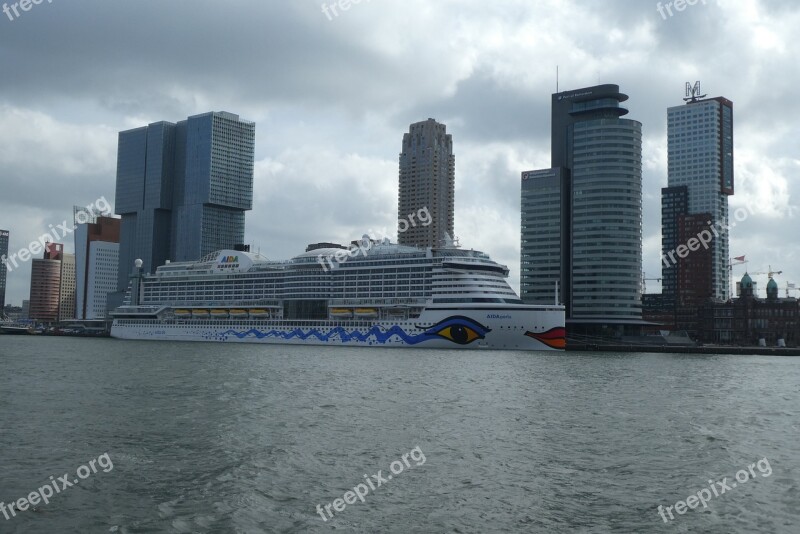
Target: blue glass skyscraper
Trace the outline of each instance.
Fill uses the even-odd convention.
[[[244,242],[245,211],[252,209],[255,124],[228,112],[211,112],[194,116],[178,123],[160,122],[119,133],[115,211],[122,217],[118,290],[125,291],[134,259],[143,259],[143,272],[151,272],[168,261],[192,261],[218,249],[231,248]]]
[[[173,201],[175,146],[175,125],[166,121],[119,133],[115,211],[121,216],[120,245],[120,260],[118,274],[118,290],[122,291],[127,287],[129,274],[135,258],[142,258],[146,272],[154,272],[156,267],[165,263],[169,256],[172,237],[171,224]]]

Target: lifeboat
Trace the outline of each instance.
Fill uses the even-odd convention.
[[[192,316],[192,314],[190,310],[184,309],[175,309],[173,312],[176,318],[188,318]]]
[[[205,309],[193,309],[191,313],[193,318],[208,318],[209,316],[209,310]]]
[[[231,309],[229,313],[230,318],[246,318],[248,317],[248,313],[246,310],[240,309]]]
[[[270,312],[268,310],[262,309],[251,309],[249,312],[250,317],[253,318],[267,318],[270,316]]]
[[[354,315],[351,309],[343,308],[331,308],[329,313],[331,318],[350,318]]]
[[[374,318],[378,317],[378,313],[377,309],[373,308],[355,308],[355,316],[361,318]]]
[[[219,319],[223,319],[228,318],[228,311],[224,309],[214,309],[210,311],[210,315],[212,318]]]

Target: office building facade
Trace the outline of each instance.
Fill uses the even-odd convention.
[[[76,319],[103,319],[106,315],[106,302],[108,294],[116,291],[118,279],[120,220],[110,217],[95,217],[96,223],[79,224],[75,230],[76,272]]]
[[[54,323],[58,321],[60,316],[61,290],[62,262],[64,258],[63,244],[55,243],[45,243],[43,258],[32,258],[31,267],[30,300],[29,318],[43,323]]]
[[[119,243],[97,241],[90,244],[87,259],[87,277],[85,287],[85,296],[83,301],[82,318],[87,320],[96,319],[104,319],[108,315],[107,304],[107,297],[116,289],[119,258]]]
[[[176,126],[166,121],[119,133],[115,209],[121,217],[118,290],[123,290],[127,287],[129,274],[136,258],[142,259],[145,272],[153,272],[169,258],[171,239],[171,216],[175,168],[175,148]]]
[[[563,289],[568,283],[570,273],[565,271],[568,263],[562,261],[562,256],[569,248],[568,229],[563,226],[569,222],[568,213],[568,169],[555,168],[522,173],[521,230],[521,259],[520,272],[521,294],[525,300],[534,303],[552,303],[557,299],[559,303],[563,302],[564,294]]]
[[[116,211],[121,217],[119,260],[117,290],[125,291],[134,259],[143,259],[143,272],[152,272],[168,260],[179,261],[196,260],[211,252],[240,245],[244,239],[245,211],[252,209],[255,124],[228,112],[213,112],[191,117],[176,124],[161,122],[119,133],[117,172]]]
[[[225,248],[229,249],[244,242],[245,212],[252,209],[253,193],[254,145],[255,128],[254,123],[241,120],[237,115],[221,112],[195,116],[179,124],[178,153],[186,156],[180,158],[180,172],[185,177],[176,184],[174,227],[171,260],[176,261],[191,261]]]
[[[74,254],[70,254],[64,253],[61,265],[61,270],[59,292],[59,321],[65,321],[75,318],[76,306],[76,259]]]
[[[666,299],[678,306],[696,304],[706,298],[723,301],[730,297],[729,238],[726,228],[729,222],[728,197],[734,194],[733,145],[733,103],[725,98],[719,97],[709,99],[689,98],[687,104],[668,108],[668,187],[662,191],[662,213],[667,215],[662,221],[662,257],[675,256],[678,248],[697,235],[689,231],[676,243],[672,238],[680,229],[692,226],[696,229],[715,228],[709,248],[703,247],[690,253],[670,266],[663,268],[665,283],[663,290]],[[686,190],[686,212],[674,216],[667,206],[671,201],[672,192],[680,187]],[[678,275],[682,270],[686,276]]]
[[[671,309],[675,307],[678,288],[678,265],[677,248],[682,242],[679,232],[679,223],[688,213],[688,188],[683,186],[661,188],[662,245],[662,251],[666,251],[666,254],[662,254],[662,296],[661,303],[667,308]],[[673,256],[669,256],[669,252],[674,252]]]
[[[553,262],[553,254],[537,254],[534,247],[523,248],[521,263],[535,277],[539,271],[553,277],[560,272],[561,298],[566,307],[568,327],[590,331],[598,330],[621,335],[630,325],[636,328],[641,324],[642,212],[641,122],[620,118],[629,112],[620,105],[629,97],[619,92],[618,85],[608,84],[552,94],[551,169],[534,173],[534,182],[541,181],[541,185],[523,185],[522,221],[543,215],[554,218],[556,208],[561,222],[548,225],[545,238],[554,251],[555,243],[560,243],[560,261],[557,270]],[[545,296],[552,280],[545,279],[541,290],[523,289],[523,300],[530,302],[553,302]],[[559,203],[554,207],[553,198],[543,193],[539,199],[525,198],[526,191],[534,188],[555,190],[556,175],[560,184]]]
[[[455,159],[452,136],[446,133],[446,126],[429,117],[428,120],[412,124],[408,133],[404,133],[399,163],[398,232],[398,244],[425,247],[438,247],[445,243],[446,237],[454,238],[454,205]],[[432,215],[430,225],[410,224],[410,217],[425,209]]]

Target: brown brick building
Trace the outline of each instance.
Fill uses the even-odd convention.
[[[787,346],[797,346],[800,341],[800,302],[794,298],[779,298],[778,285],[772,278],[768,282],[766,299],[759,299],[754,295],[752,279],[745,273],[741,283],[741,297],[724,303],[707,303],[699,308],[697,336],[698,340],[705,343],[724,344],[747,346],[757,346],[761,344],[768,346],[778,346],[782,341]]]

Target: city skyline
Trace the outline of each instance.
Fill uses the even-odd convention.
[[[0,0],[0,254],[7,282],[0,332],[0,423],[7,446],[0,448],[0,532],[509,532],[793,532],[800,523],[796,492],[800,454],[796,439],[800,369],[800,76],[799,3],[786,0],[265,0],[211,1]]]
[[[643,270],[651,277],[661,276],[660,190],[667,185],[666,109],[680,102],[686,82],[701,81],[705,93],[725,96],[736,103],[735,138],[737,189],[729,207],[754,206],[754,213],[731,232],[730,256],[747,255],[750,271],[783,270],[778,283],[800,282],[796,238],[788,230],[796,219],[798,159],[794,148],[797,128],[789,119],[796,108],[790,76],[769,88],[740,83],[743,68],[751,80],[763,78],[766,69],[789,72],[794,45],[786,28],[799,17],[793,10],[750,2],[742,10],[714,2],[694,6],[664,20],[652,6],[620,1],[601,6],[583,1],[533,7],[523,2],[465,8],[463,28],[448,28],[429,59],[409,52],[420,44],[412,37],[408,50],[391,48],[384,34],[394,35],[396,5],[364,3],[330,21],[315,6],[263,6],[253,3],[246,21],[234,12],[223,16],[233,24],[271,28],[257,37],[267,56],[253,63],[235,54],[236,36],[217,50],[179,28],[188,15],[196,24],[214,26],[214,19],[201,1],[189,16],[181,7],[164,6],[157,15],[218,69],[189,66],[177,50],[141,64],[124,77],[153,79],[181,68],[186,80],[175,85],[156,83],[141,87],[92,73],[110,63],[99,35],[81,30],[91,20],[144,22],[154,14],[124,5],[114,9],[81,2],[43,6],[6,26],[0,40],[8,46],[39,42],[24,60],[5,58],[10,76],[0,81],[10,96],[0,109],[2,186],[7,192],[0,201],[0,226],[11,231],[11,252],[21,249],[66,216],[73,204],[85,205],[98,196],[113,197],[117,132],[169,117],[184,117],[214,109],[230,109],[257,123],[254,209],[248,216],[245,241],[272,257],[292,257],[312,242],[356,239],[370,228],[395,226],[397,219],[397,138],[411,123],[435,116],[457,140],[455,230],[463,246],[485,250],[512,269],[512,286],[519,287],[519,170],[549,167],[549,95],[555,92],[557,64],[562,88],[617,82],[631,98],[630,111],[643,125],[644,223]],[[8,275],[8,302],[18,306],[26,296],[30,270],[29,262]],[[99,50],[95,63],[63,58],[56,44],[67,40]],[[130,46],[131,64],[156,55],[149,48],[170,49],[158,34],[145,50]],[[704,53],[688,59],[682,46],[704,27]],[[305,35],[321,48],[317,55],[290,47],[290,35]],[[448,10],[430,5],[422,25],[442,28]],[[69,70],[57,88],[45,83],[51,60]],[[767,245],[776,238],[787,244],[780,248]],[[733,279],[741,278],[744,266],[734,269]],[[647,282],[650,292],[660,289],[657,283]],[[340,77],[342,69],[352,70],[352,76]],[[755,277],[762,289],[767,277]],[[488,20],[494,30],[481,32]],[[134,35],[122,29],[122,40]],[[375,60],[386,64],[375,72]]]

